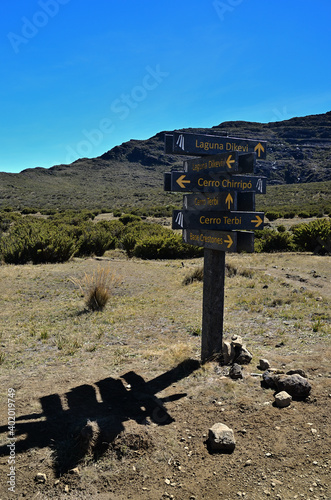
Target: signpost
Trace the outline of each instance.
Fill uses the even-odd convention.
[[[165,153],[197,156],[201,157],[183,161],[183,170],[164,173],[164,187],[165,191],[183,192],[183,210],[173,210],[172,229],[183,229],[183,242],[204,248],[204,273],[201,360],[205,362],[221,355],[222,349],[224,298],[225,252],[254,252],[254,234],[252,230],[263,228],[264,213],[255,211],[255,194],[266,194],[266,178],[247,174],[254,174],[256,159],[266,159],[266,141],[180,132],[165,135]]]

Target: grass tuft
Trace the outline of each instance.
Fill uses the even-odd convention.
[[[182,285],[188,285],[196,281],[200,282],[203,281],[203,277],[204,271],[203,267],[199,267],[195,269],[187,275],[185,277],[182,283],[184,284]]]
[[[70,278],[70,281],[79,287],[85,298],[85,304],[88,309],[92,311],[102,311],[111,297],[114,288],[121,280],[121,278],[115,274],[108,268],[99,266],[92,274],[85,273],[84,278],[80,280],[76,278]]]

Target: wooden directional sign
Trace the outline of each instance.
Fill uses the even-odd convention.
[[[223,172],[236,173],[254,173],[256,162],[256,153],[240,154],[237,152],[232,153],[224,153],[211,156],[193,159],[184,161],[183,166],[185,172],[193,172],[198,173],[202,172],[215,173]]]
[[[210,211],[223,210],[255,211],[255,193],[249,193],[231,192],[223,191],[225,192],[205,194],[200,193],[184,195],[183,200],[183,208],[185,209]]]
[[[172,229],[194,229],[218,231],[245,230],[263,229],[263,225],[264,213],[262,212],[223,211],[211,212],[201,212],[190,210],[174,210],[173,212]]]
[[[228,192],[224,191],[219,193],[203,194],[199,193],[195,194],[185,195],[183,198],[183,208],[186,209],[214,211],[217,210],[237,210],[237,192]]]
[[[233,175],[210,173],[203,173],[199,174],[193,173],[187,173],[180,171],[174,171],[170,172],[171,178],[169,182],[169,173],[165,173],[165,177],[168,176],[168,180],[165,179],[164,186],[165,190],[168,190],[178,192],[216,192],[234,190],[232,191],[249,192],[255,192],[261,194],[266,193],[266,177],[239,175]]]
[[[199,156],[208,155],[212,155],[226,152],[251,153],[257,152],[257,159],[266,159],[266,141],[246,139],[212,135],[194,134],[183,132],[174,132],[171,134],[173,138],[172,145],[168,134],[166,134],[165,143],[165,152],[174,154]]]
[[[246,252],[250,253],[254,252],[254,233],[250,232],[228,231],[229,232],[217,231],[205,231],[189,229],[183,229],[183,241],[189,244],[214,250],[230,252]]]

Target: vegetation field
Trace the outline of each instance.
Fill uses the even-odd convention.
[[[128,256],[124,249],[109,249],[103,256],[77,257],[63,263],[11,265],[0,265],[0,341],[1,419],[0,498],[69,499],[213,499],[329,499],[330,495],[330,434],[331,416],[330,339],[331,257],[302,253],[265,253],[225,256],[228,270],[225,286],[224,339],[240,334],[253,356],[252,362],[244,367],[242,380],[230,380],[227,367],[212,361],[200,366],[202,282],[187,280],[203,266],[202,258],[146,260]],[[261,358],[268,359],[272,368],[285,372],[291,369],[304,369],[313,389],[306,401],[293,401],[288,408],[275,408],[273,390],[261,387],[261,371],[257,367]],[[84,277],[96,275],[101,269],[113,278],[109,299],[102,311],[87,309],[83,292]],[[232,454],[211,453],[207,445],[208,429],[216,422],[223,422],[234,430],[236,446]],[[9,472],[8,392],[15,401],[15,494],[7,491],[6,477]]]

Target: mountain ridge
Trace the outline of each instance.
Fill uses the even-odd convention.
[[[0,206],[9,205],[15,207],[30,206],[82,206],[85,202],[88,207],[103,205],[114,206],[128,204],[128,197],[132,200],[131,205],[151,202],[151,190],[159,198],[161,204],[165,201],[163,190],[163,173],[172,169],[182,169],[183,156],[164,154],[164,134],[174,131],[162,131],[147,139],[143,140],[133,139],[116,146],[96,158],[80,158],[70,164],[55,165],[49,168],[38,167],[25,169],[18,173],[0,172]],[[256,173],[267,177],[268,185],[318,182],[331,180],[331,111],[323,114],[292,118],[287,120],[265,123],[241,121],[231,121],[223,122],[211,128],[185,128],[178,131],[261,140],[267,140],[267,160],[257,161]]]

